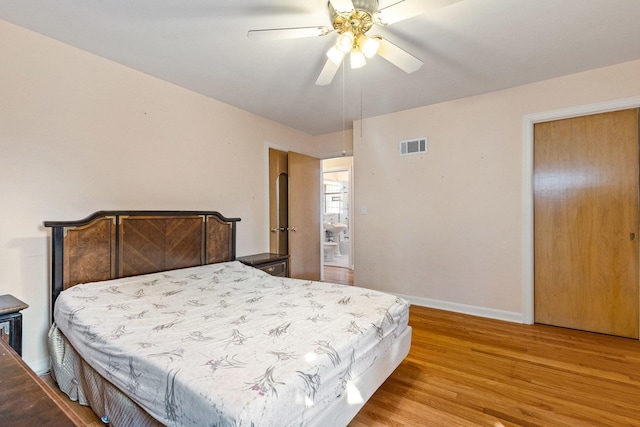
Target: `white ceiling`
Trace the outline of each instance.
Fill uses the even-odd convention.
[[[376,27],[376,33],[405,49],[425,62],[421,69],[409,76],[378,56],[360,70],[341,69],[330,86],[315,86],[315,81],[326,60],[325,53],[335,40],[335,33],[324,37],[262,42],[250,41],[245,34],[251,29],[330,25],[325,0],[0,0],[0,18],[210,97],[314,135],[349,129],[354,120],[493,91],[640,58],[640,0],[466,0],[384,28]],[[398,0],[380,0],[381,8]]]

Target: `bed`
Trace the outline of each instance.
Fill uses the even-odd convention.
[[[52,228],[52,286],[53,322],[48,336],[52,375],[69,398],[89,406],[113,426],[176,425],[256,426],[347,425],[367,400],[408,354],[411,338],[406,300],[365,288],[271,276],[235,260],[236,218],[227,218],[213,211],[100,211],[80,221],[46,221],[45,226]]]

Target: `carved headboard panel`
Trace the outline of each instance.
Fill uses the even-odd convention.
[[[220,262],[236,260],[236,224],[240,218],[226,218],[215,211],[99,211],[82,220],[76,221],[46,221],[43,226],[52,228],[52,305],[61,291],[79,283],[106,280]]]

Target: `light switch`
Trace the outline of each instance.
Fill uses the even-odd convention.
[[[361,215],[366,215],[367,213],[367,206],[361,206],[360,213],[361,211]]]

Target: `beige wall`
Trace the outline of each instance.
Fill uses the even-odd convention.
[[[347,169],[353,166],[353,158],[349,156],[345,157],[331,158],[323,161],[323,170],[340,169]]]
[[[268,250],[268,218],[266,145],[292,150],[322,158],[337,157],[344,150],[355,153],[356,283],[409,296],[418,303],[479,311],[499,317],[516,317],[521,313],[522,253],[522,115],[640,95],[640,61],[367,120],[356,124],[352,147],[350,132],[312,137],[1,21],[0,23],[0,195],[3,209],[0,215],[0,294],[11,293],[32,306],[24,312],[24,358],[36,371],[46,368],[45,335],[49,320],[49,232],[41,226],[43,220],[79,219],[99,209],[211,209],[242,218],[238,233],[238,255]],[[398,140],[429,136],[429,154],[399,158]],[[359,214],[362,206],[367,206],[367,215]]]
[[[353,132],[351,129],[343,131],[323,135],[315,136],[313,144],[313,150],[310,155],[323,159],[336,158],[345,155],[350,157],[353,153]]]
[[[518,321],[522,319],[523,277],[523,116],[527,115],[640,95],[640,61],[627,63],[492,93],[415,109],[365,120],[354,125],[355,218],[355,279],[357,284],[409,296],[415,303]],[[403,157],[398,156],[399,140],[429,137],[428,154]],[[360,214],[363,207],[367,209],[366,215]]]
[[[100,209],[203,209],[220,211],[223,215],[242,218],[238,230],[238,255],[268,251],[268,217],[265,179],[267,175],[266,145],[270,144],[305,153],[313,148],[313,137],[299,132],[7,23],[0,20],[0,194],[2,209],[0,213],[0,294],[12,294],[31,305],[24,313],[24,359],[36,370],[43,370],[48,364],[45,346],[46,331],[49,323],[49,231],[42,227],[43,220],[78,220]]]

